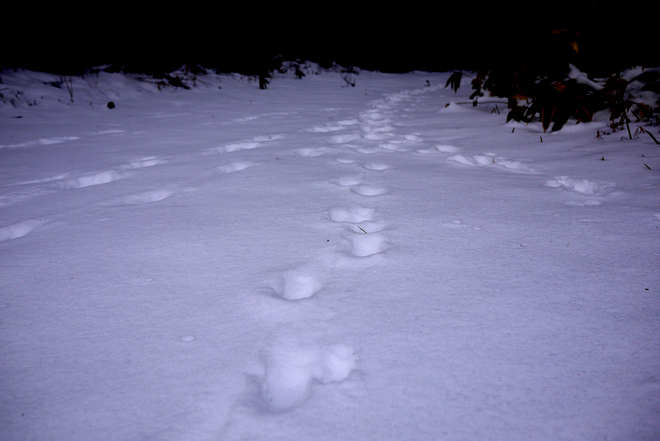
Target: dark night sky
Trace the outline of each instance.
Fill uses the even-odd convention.
[[[62,8],[14,11],[4,15],[17,18],[2,29],[3,50],[0,65],[71,73],[83,67],[111,63],[127,64],[138,70],[175,69],[187,61],[238,71],[255,62],[281,54],[288,59],[306,59],[322,62],[335,61],[342,65],[354,65],[362,68],[393,72],[413,70],[446,70],[475,68],[491,55],[505,53],[512,57],[528,57],[535,32],[563,27],[583,29],[580,39],[582,55],[586,61],[607,65],[617,62],[616,69],[632,64],[652,64],[658,59],[651,11],[643,12],[649,2],[636,2],[633,10],[620,3],[596,1],[596,7],[581,14],[581,5],[592,3],[588,0],[559,0],[542,4],[535,2],[435,2],[439,9],[433,10],[428,6],[378,6],[358,7],[349,3],[324,3],[317,7],[308,5],[299,8],[274,4],[262,6],[252,3],[242,8],[220,6],[213,12],[198,9],[197,5],[155,6],[141,10],[104,4],[105,10],[90,12],[80,6],[66,11]]]

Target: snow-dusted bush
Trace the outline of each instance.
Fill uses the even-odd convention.
[[[539,49],[528,57],[496,58],[481,65],[471,83],[474,90],[470,98],[477,104],[479,98],[487,91],[490,95],[508,99],[509,113],[506,120],[530,122],[537,118],[541,121],[544,130],[558,131],[572,118],[578,122],[587,122],[592,120],[594,113],[609,108],[613,124],[620,126],[631,121],[630,116],[647,123],[658,123],[658,97],[660,93],[660,71],[656,69],[645,70],[639,67],[623,73],[617,73],[604,80],[596,80],[576,67],[579,62],[579,49],[576,40],[577,33],[560,28],[545,35],[534,45]],[[451,86],[454,91],[459,88],[463,73],[458,71],[448,79],[445,87]]]

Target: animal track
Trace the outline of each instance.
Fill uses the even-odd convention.
[[[305,402],[309,395],[314,380],[322,384],[344,381],[355,367],[357,357],[353,348],[344,344],[324,345],[301,345],[291,341],[276,343],[262,355],[266,371],[260,382],[260,394],[267,410],[274,412],[283,412],[299,406]]]
[[[352,120],[339,121],[335,124],[330,124],[323,126],[318,126],[308,129],[304,129],[303,132],[323,133],[335,131],[344,130],[353,125],[360,124],[357,120],[354,119]]]
[[[366,163],[368,164],[363,164],[362,167],[368,170],[375,171],[381,171],[390,168],[390,165],[382,163]]]
[[[443,222],[441,225],[444,227],[454,229],[465,229],[470,228],[474,230],[481,230],[481,228],[479,227],[471,227],[463,222],[463,221],[459,219],[455,219],[455,220],[448,222]]]
[[[312,263],[286,271],[276,276],[270,283],[274,297],[294,301],[311,298],[325,288],[326,277],[336,272],[350,271],[361,266],[378,265],[386,260],[376,256],[385,252],[390,246],[385,230],[386,223],[376,216],[376,209],[362,206],[333,207],[326,212],[327,219],[342,226],[339,245],[328,249]],[[357,154],[390,155],[395,152],[406,152],[415,145],[426,141],[416,134],[397,135],[388,114],[395,111],[394,106],[381,101],[375,104],[376,108],[360,114],[357,119],[313,127],[303,131],[318,133],[343,131],[325,138],[327,147],[312,146],[293,150],[292,154],[302,157],[317,157],[329,152],[341,152],[343,157],[333,159],[334,164],[358,166],[356,173],[347,173],[330,180],[331,184],[345,188],[360,196],[375,197],[389,193],[387,187],[366,183],[364,179],[390,168],[390,165],[377,160],[358,162],[352,156]],[[283,412],[301,405],[308,397],[315,381],[322,383],[345,380],[355,367],[356,357],[354,349],[345,345],[303,345],[296,342],[280,342],[271,346],[262,357],[264,370],[256,376],[261,401],[267,411]],[[427,150],[418,150],[419,153],[457,153],[460,149],[447,145],[439,145]],[[306,306],[317,308],[316,301],[286,303],[276,300],[272,301],[298,311]],[[389,103],[408,102],[412,106],[415,100],[408,94],[388,96]],[[226,172],[231,172],[246,167],[246,163],[233,163],[218,168]],[[455,223],[449,223],[450,227],[464,227]],[[255,138],[250,142],[261,142]]]
[[[366,221],[372,221],[374,218],[375,209],[356,206],[357,207],[343,208],[334,208],[329,211],[329,216],[332,221],[337,222],[343,222],[358,223]]]
[[[421,149],[415,150],[419,153],[424,154],[451,153],[456,153],[460,151],[460,148],[450,145],[440,145],[425,149]]]
[[[285,272],[275,282],[273,288],[278,295],[283,298],[289,300],[296,300],[308,298],[320,290],[323,286],[322,282],[315,276],[301,269],[296,269]]]
[[[354,193],[365,196],[377,196],[385,194],[389,191],[386,188],[377,186],[363,185],[358,185],[351,188]]]
[[[69,189],[85,188],[86,187],[105,184],[124,178],[126,175],[113,170],[107,170],[105,171],[97,172],[84,176],[67,180],[67,181],[60,183],[59,187]]]
[[[276,135],[264,135],[258,136],[253,138],[253,141],[258,142],[269,142],[280,139],[284,138],[284,135],[274,134]]]
[[[303,148],[297,149],[293,152],[297,155],[303,157],[317,157],[322,155],[330,151],[330,149],[321,147],[319,148]]]
[[[141,205],[161,201],[171,196],[175,192],[165,189],[161,189],[123,197],[115,199],[109,202],[100,205],[109,206],[134,205]]]
[[[216,167],[217,170],[224,173],[232,173],[246,169],[257,165],[257,163],[246,161],[238,161],[227,164]]]
[[[357,257],[365,257],[380,253],[385,249],[386,243],[385,236],[379,233],[368,234],[362,233],[354,233],[347,237],[351,245],[350,254]]]
[[[346,187],[357,185],[361,182],[361,176],[344,176],[331,180],[330,182],[336,185]]]
[[[80,139],[80,137],[72,136],[63,137],[43,138],[37,140],[29,141],[23,143],[11,145],[0,145],[0,148],[16,148],[33,146],[38,145],[49,145],[61,143]]]
[[[481,167],[486,166],[498,166],[509,170],[528,173],[535,173],[535,170],[531,168],[519,161],[509,160],[501,158],[498,158],[490,154],[485,154],[483,155],[466,156],[464,155],[454,155],[447,158],[447,161],[457,162],[464,165]]]
[[[228,153],[240,150],[244,150],[253,149],[260,147],[263,145],[261,142],[248,141],[244,142],[239,142],[226,145],[222,147],[223,151]]]
[[[32,219],[19,222],[6,226],[0,228],[0,242],[8,241],[22,237],[26,235],[39,226],[45,224],[47,221],[40,219]]]
[[[123,169],[136,169],[158,165],[163,163],[163,161],[155,157],[147,157],[139,159],[130,162],[126,165],[119,168]]]
[[[375,141],[379,141],[391,138],[391,136],[387,134],[383,134],[379,133],[369,132],[370,133],[365,133],[362,137],[367,140]]]
[[[564,188],[574,192],[586,195],[601,195],[605,193],[615,186],[615,184],[610,182],[595,182],[584,179],[575,179],[564,176],[560,176],[546,182],[546,186],[557,188]]]
[[[353,225],[349,225],[348,228],[352,231],[356,233],[363,233],[361,234],[368,233],[366,234],[380,232],[385,228],[385,224],[382,222],[361,222]]]
[[[347,134],[345,135],[337,135],[330,137],[327,141],[328,143],[333,144],[345,144],[355,140],[360,139],[360,135],[354,134]]]
[[[356,148],[355,151],[362,154],[372,154],[377,153],[381,151],[381,149],[377,147],[358,147],[360,148]]]
[[[602,202],[593,200],[589,200],[587,201],[572,201],[566,202],[566,205],[573,206],[593,206],[602,205]]]
[[[281,139],[285,137],[282,135],[261,135],[250,139],[242,141],[232,143],[219,147],[212,148],[206,151],[209,153],[217,152],[222,153],[229,153],[241,150],[249,150],[261,147],[266,143]]]

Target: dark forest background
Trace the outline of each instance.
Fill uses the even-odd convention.
[[[297,6],[275,4],[187,4],[139,6],[135,4],[35,5],[8,7],[2,29],[1,68],[17,67],[66,75],[81,73],[90,67],[111,64],[124,70],[144,73],[172,71],[187,63],[221,71],[251,73],[274,57],[281,56],[288,60],[314,61],[324,65],[336,64],[386,72],[472,70],[492,60],[526,59],[541,51],[542,36],[555,29],[566,29],[574,36],[579,48],[578,68],[594,74],[608,73],[636,65],[658,68],[657,15],[650,2],[619,2],[590,0],[560,1],[549,2],[440,2],[419,4],[398,1],[393,5],[381,4],[322,3]]]

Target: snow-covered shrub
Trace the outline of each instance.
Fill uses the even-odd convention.
[[[509,114],[506,119],[531,123],[537,116],[545,131],[558,131],[572,118],[579,122],[588,122],[600,110],[609,109],[613,124],[622,125],[630,121],[629,113],[639,121],[658,124],[658,98],[660,94],[660,69],[645,70],[640,68],[614,75],[600,84],[575,66],[578,61],[579,50],[574,33],[562,28],[549,33],[538,42],[538,52],[533,56],[495,59],[482,65],[476,72],[471,84],[474,91],[470,97],[476,106],[479,98],[487,91],[490,95],[508,99]],[[460,85],[463,73],[457,72],[450,77],[445,86],[457,91]]]

